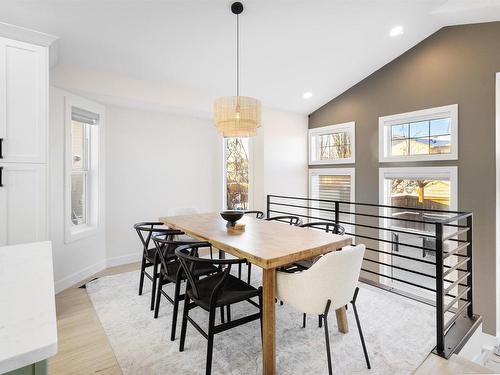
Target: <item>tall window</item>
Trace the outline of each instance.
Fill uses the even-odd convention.
[[[379,161],[384,162],[392,162],[438,160],[454,160],[458,158],[458,105],[447,106],[434,108],[382,117],[379,118]]]
[[[100,201],[103,185],[101,181],[103,177],[100,171],[101,156],[100,147],[100,139],[103,132],[104,118],[104,108],[97,104],[69,94],[66,98],[66,165],[65,190],[66,242],[70,242],[92,234],[98,229],[101,218],[99,201]]]
[[[82,118],[74,118],[71,123],[71,159],[72,163],[71,178],[71,222],[76,226],[86,225],[88,214],[88,194],[90,154],[90,126],[94,125],[94,120]]]
[[[355,163],[355,138],[354,121],[349,123],[337,124],[309,130],[309,164],[334,164]]]
[[[324,168],[319,169],[310,169],[309,174],[309,196],[314,199],[347,202],[354,202],[355,188],[355,172],[354,168]],[[335,204],[331,202],[316,202],[312,201],[310,206],[314,208],[310,210],[309,216],[315,217],[311,221],[319,221],[323,219],[330,220],[335,219]],[[343,227],[350,233],[351,227],[348,223],[352,222],[352,215],[341,213],[339,218]],[[339,210],[345,212],[351,212],[351,204],[340,204]]]
[[[383,227],[395,230],[383,232],[384,242],[380,244],[386,253],[381,254],[381,261],[394,267],[381,267],[382,273],[392,278],[382,278],[382,282],[395,288],[428,298],[427,292],[396,280],[403,280],[435,289],[435,282],[433,278],[406,271],[403,269],[412,269],[431,276],[435,275],[435,251],[435,226],[433,221],[450,217],[446,212],[422,211],[408,209],[411,208],[433,210],[457,210],[457,167],[411,167],[409,168],[380,168],[380,184],[381,204],[402,208],[385,208],[379,212],[385,217]],[[457,230],[452,227],[444,227],[445,235]],[[445,249],[449,245],[446,241],[443,245]],[[431,250],[421,250],[426,248]]]
[[[248,138],[224,138],[224,191],[225,205],[227,209],[236,210],[245,210],[249,209],[249,196],[250,174],[250,151]]]

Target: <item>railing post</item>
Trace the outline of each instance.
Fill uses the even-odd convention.
[[[339,225],[339,202],[337,201],[335,201],[335,212],[334,216],[335,224]]]
[[[436,322],[436,336],[437,340],[436,345],[436,350],[439,354],[444,353],[444,306],[443,283],[443,223],[435,223],[436,247],[435,246],[436,253]]]
[[[266,217],[269,218],[270,216],[270,196],[268,193],[267,197],[266,212]]]
[[[467,314],[471,319],[473,316],[473,218],[471,213],[466,220],[467,226],[469,229],[467,232],[467,239],[468,244],[467,249],[467,256],[470,260],[467,263],[467,271],[469,275],[467,279],[467,284],[470,289],[467,295],[467,299],[470,303],[467,309]]]

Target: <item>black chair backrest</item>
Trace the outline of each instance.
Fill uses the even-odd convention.
[[[271,221],[277,221],[286,222],[290,224],[291,225],[299,226],[302,225],[302,221],[299,217],[291,215],[281,215],[283,216],[279,216],[271,217],[264,220]]]
[[[210,247],[211,249],[211,244],[207,242],[201,244],[200,241],[181,241],[173,240],[169,234],[162,233],[160,234],[155,234],[152,238],[156,248],[158,256],[161,262],[161,266],[166,274],[170,276],[176,276],[174,275],[169,275],[169,271],[167,266],[167,262],[178,259],[175,255],[175,249],[180,246],[189,245],[193,244],[196,245],[201,245],[196,247],[196,250],[200,247]],[[195,256],[198,256],[197,250],[196,251]]]
[[[338,234],[339,235],[343,235],[345,232],[345,228],[341,225],[330,222],[321,222],[317,221],[319,222],[312,222],[300,225],[302,227],[308,227],[322,230],[328,233]]]
[[[148,250],[150,241],[153,234],[157,234],[161,233],[166,234],[170,234],[171,236],[184,233],[182,231],[170,229],[164,226],[164,223],[160,222],[141,222],[134,225],[134,229],[136,230],[141,241],[142,242],[144,251]]]
[[[247,211],[244,211],[244,214],[247,215],[256,215],[254,216],[258,219],[263,219],[264,217],[264,213],[262,211],[256,210],[251,210]]]
[[[200,258],[197,256],[199,247],[207,247],[206,243],[197,243],[178,247],[174,250],[186,275],[189,286],[192,290],[193,296],[196,298],[200,298],[199,290],[197,284],[197,280],[193,272],[195,265],[201,263],[214,265],[219,267],[219,274],[224,273],[221,279],[215,287],[211,294],[211,303],[215,301],[218,295],[223,289],[226,281],[231,269],[231,265],[238,264],[247,263],[246,259],[214,259]],[[224,268],[221,266],[228,266]]]

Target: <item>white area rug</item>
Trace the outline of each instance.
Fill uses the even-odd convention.
[[[124,374],[176,374],[204,374],[207,341],[188,323],[185,351],[180,354],[178,350],[182,307],[181,303],[176,341],[170,342],[170,333],[172,305],[163,297],[159,318],[155,320],[149,310],[151,284],[146,278],[143,296],[137,296],[139,275],[137,271],[111,276],[103,277],[87,284],[87,291],[108,337],[119,364]],[[361,283],[357,304],[372,367],[370,371],[366,367],[352,309],[348,309],[350,332],[346,335],[338,333],[334,312],[329,316],[331,349],[334,374],[411,374],[425,358],[434,346],[434,309],[428,306]],[[308,316],[307,328],[301,329],[302,315],[291,307],[277,305],[277,374],[328,374],[323,330],[318,328],[318,316]],[[259,322],[255,321],[216,335],[214,342],[213,374],[225,374],[238,375],[261,374],[261,346]],[[255,311],[255,307],[246,302],[232,307],[232,317],[236,318],[244,312]],[[208,313],[198,308],[190,312],[203,328],[207,327]],[[259,284],[259,269],[252,267],[252,283]],[[167,291],[173,296],[173,287],[166,287]]]

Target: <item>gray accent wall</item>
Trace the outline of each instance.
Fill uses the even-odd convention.
[[[373,203],[379,201],[379,168],[399,166],[458,166],[458,210],[472,211],[474,215],[474,281],[475,311],[484,317],[483,331],[494,335],[498,329],[496,316],[497,306],[496,278],[495,215],[496,193],[495,184],[495,74],[500,71],[500,22],[455,26],[443,28],[328,103],[309,115],[309,128],[313,128],[352,121],[356,121],[356,201]],[[458,103],[459,109],[459,161],[391,163],[378,163],[378,118],[382,116],[440,106]]]

